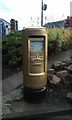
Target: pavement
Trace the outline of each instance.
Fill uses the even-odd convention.
[[[0,42],[0,117],[2,113],[2,44]],[[1,116],[0,118],[1,120]]]
[[[49,93],[47,93],[47,95],[45,99],[42,103],[35,104],[31,104],[25,101],[23,97],[22,91],[21,91],[23,87],[23,72],[21,71],[17,73],[8,78],[7,78],[2,81],[2,85],[3,101],[3,118],[21,118],[19,117],[30,118],[31,116],[31,119],[34,118],[40,117],[42,119],[47,116],[48,117],[55,116],[60,115],[58,116],[65,115],[66,118],[67,117],[69,116],[70,117],[72,118],[71,114],[72,108],[72,104],[68,103],[66,99],[66,94],[62,93],[61,94],[58,90],[58,94],[57,92],[53,94]],[[48,69],[50,68],[52,64],[56,61],[62,61],[68,59],[70,59],[72,57],[71,54],[71,50],[67,50],[69,51],[63,52],[54,56],[49,56],[48,61]],[[66,116],[67,113],[68,116]],[[60,95],[60,99],[59,97]],[[62,95],[62,99],[61,97]]]
[[[22,85],[23,83],[23,72],[21,71],[17,73],[8,78],[4,79],[2,82],[2,92],[3,94],[7,94],[9,92]],[[62,61],[70,58],[71,56],[71,51],[69,50],[65,52],[63,52],[54,56],[50,56],[48,59],[48,70],[54,62],[55,61]]]
[[[13,75],[12,76],[7,78],[2,81],[2,91],[3,95],[4,95],[16,88],[23,84],[23,72],[21,71]]]

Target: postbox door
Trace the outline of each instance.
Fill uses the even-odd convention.
[[[29,41],[28,42],[29,50],[28,54],[29,52],[28,56],[29,60],[28,66],[29,70],[29,75],[36,76],[45,74],[45,38],[43,37],[30,37]]]

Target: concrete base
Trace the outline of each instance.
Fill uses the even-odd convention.
[[[25,100],[28,100],[26,101],[34,103],[37,102],[42,102],[40,101],[44,100],[45,96],[46,96],[46,92],[47,88],[45,87],[41,89],[36,90],[32,89],[30,89],[24,86],[24,87],[23,91],[24,89],[23,93],[24,91],[24,96]]]

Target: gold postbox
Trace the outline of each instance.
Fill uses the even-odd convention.
[[[48,30],[46,28],[42,27],[38,28],[39,27],[36,27],[32,28],[27,28],[22,31],[22,47],[23,51],[22,49],[23,53],[23,79],[24,85],[25,87],[30,89],[33,90],[40,90],[44,89],[45,86],[46,88],[47,82],[47,59],[48,43]]]

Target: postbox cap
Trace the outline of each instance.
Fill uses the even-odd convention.
[[[30,27],[25,28],[22,30],[34,30],[37,29],[35,30],[39,29],[37,30],[41,29],[39,30],[43,29],[48,30],[48,29],[44,27],[32,26]]]

